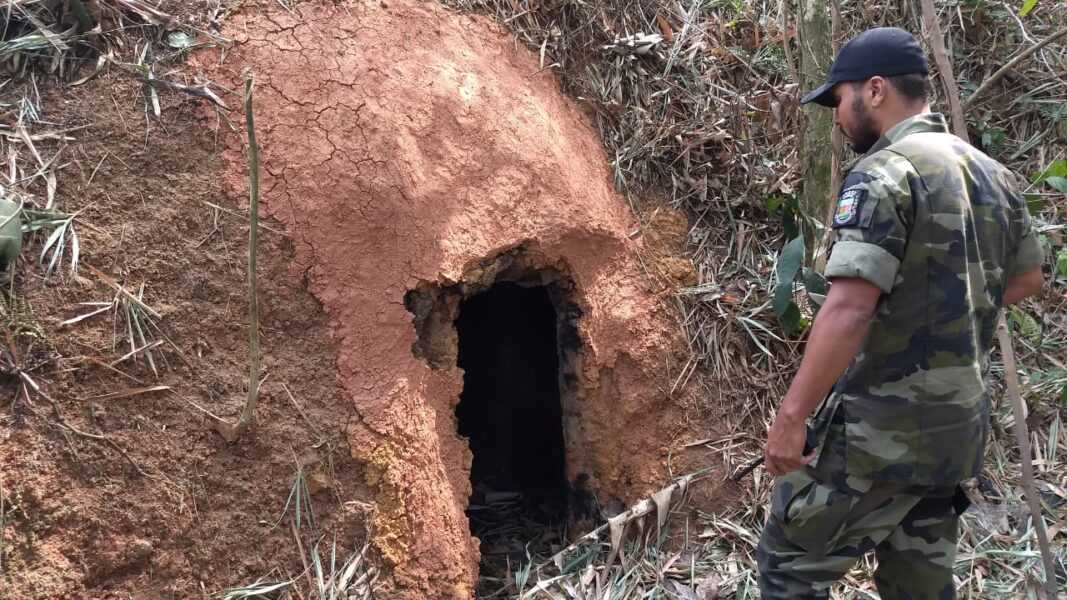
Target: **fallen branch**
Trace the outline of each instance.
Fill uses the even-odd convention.
[[[101,305],[101,307],[88,313],[77,316],[59,323],[58,327],[64,327],[75,324],[98,314],[110,311],[114,305],[113,303],[94,303],[94,305]]]
[[[201,200],[202,203],[227,214],[249,220],[249,217],[238,212],[223,207],[205,200]],[[292,237],[283,231],[269,227],[269,226],[260,224],[259,228],[287,237]]]
[[[217,423],[223,422],[223,419],[195,402],[176,391],[172,389],[168,390],[174,395],[192,406],[203,414],[212,419]]]
[[[108,366],[113,367],[116,365],[142,353],[147,352],[163,344],[164,340],[157,340],[143,346],[136,348],[118,359],[111,362]]]
[[[298,413],[316,436],[318,439],[323,439],[324,437],[310,420],[295,399],[295,398],[286,385],[282,382],[282,387],[288,396],[291,402],[296,409]]]
[[[1050,35],[1040,42],[1028,48],[1010,60],[1003,66],[987,78],[985,80],[974,93],[969,96],[963,106],[964,111],[973,108],[978,99],[988,91],[993,84],[1018,64],[1031,56],[1053,42],[1067,35],[1067,28],[1063,28]]]
[[[144,382],[139,379],[120,370],[110,365],[99,358],[94,356],[86,356],[82,358],[87,362],[102,367],[130,380],[140,385],[144,385]]]

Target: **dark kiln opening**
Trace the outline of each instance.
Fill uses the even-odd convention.
[[[565,474],[556,312],[546,286],[522,287],[512,282],[502,282],[461,302],[456,325],[458,336],[458,366],[464,370],[464,386],[456,412],[459,435],[468,438],[473,457],[471,476],[473,493],[468,511],[473,533],[483,541],[482,555],[487,562],[509,556],[513,560],[525,558],[525,544],[541,541],[523,538],[543,536],[547,532],[534,530],[554,527],[566,513],[567,489]]]
[[[456,410],[456,432],[468,444],[472,454],[471,491],[467,511],[472,533],[481,540],[481,586],[495,589],[509,569],[526,560],[527,549],[535,561],[544,558],[565,542],[566,528],[598,518],[594,494],[587,485],[588,477],[580,472],[581,457],[571,455],[583,435],[582,407],[584,394],[581,345],[578,327],[582,312],[573,299],[575,285],[563,266],[533,266],[524,248],[516,247],[469,268],[461,282],[446,286],[426,282],[407,294],[404,302],[413,315],[418,337],[411,351],[436,370],[458,367],[463,370],[463,387]]]

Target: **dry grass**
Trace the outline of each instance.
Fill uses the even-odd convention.
[[[0,89],[5,91],[0,105],[0,157],[4,166],[0,180],[0,202],[13,207],[32,246],[39,247],[38,261],[47,276],[63,271],[78,272],[80,247],[77,231],[80,211],[58,205],[58,180],[64,167],[67,148],[89,125],[67,130],[57,129],[44,118],[40,87],[47,84],[76,86],[112,67],[125,71],[145,83],[146,136],[149,112],[159,117],[159,89],[178,91],[205,98],[219,106],[226,105],[199,80],[183,83],[154,76],[163,66],[179,60],[190,50],[209,45],[226,44],[226,40],[178,20],[141,0],[118,0],[112,3],[95,0],[10,0],[0,5]],[[93,183],[95,168],[86,186]]]
[[[218,591],[213,597],[229,600],[287,598],[293,597],[320,600],[373,600],[381,571],[370,563],[369,541],[353,552],[339,555],[337,539],[331,539],[328,549],[324,544],[326,535],[316,526],[308,479],[298,462],[289,496],[275,527],[287,521],[304,565],[303,573],[281,578],[274,572],[250,584]]]

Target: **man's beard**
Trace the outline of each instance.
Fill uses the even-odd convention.
[[[876,127],[866,105],[863,101],[861,95],[856,95],[853,100],[852,105],[852,110],[856,118],[856,127],[849,137],[849,145],[852,150],[860,154],[865,154],[875,145],[881,136]]]

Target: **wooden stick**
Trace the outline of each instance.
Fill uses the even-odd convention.
[[[1045,574],[1045,592],[1049,600],[1056,598],[1056,573],[1054,557],[1051,550],[1043,516],[1040,500],[1035,485],[1028,428],[1026,421],[1027,411],[1019,389],[1015,360],[1005,318],[1002,310],[998,320],[997,335],[1001,349],[1005,375],[1006,391],[1010,399],[1014,420],[1014,430],[1019,449],[1023,484],[1027,499],[1032,523],[1037,539],[1043,562]]]
[[[4,557],[3,552],[4,551],[3,538],[4,531],[6,527],[6,517],[2,470],[0,470],[0,573],[5,572],[3,569],[3,561]]]
[[[1055,32],[1047,37],[1042,41],[1030,47],[1022,52],[1012,59],[986,79],[979,87],[966,101],[963,106],[964,110],[969,110],[974,107],[976,101],[990,89],[993,83],[998,80],[1020,62],[1028,58],[1046,46],[1059,39],[1067,35],[1067,27],[1066,27]]]
[[[1054,558],[1050,548],[1040,503],[1033,476],[1033,469],[1026,418],[1026,410],[1019,389],[1013,349],[1002,309],[998,318],[997,335],[1004,366],[1006,390],[1010,400],[1015,423],[1014,428],[1019,448],[1023,486],[1026,494],[1033,525],[1043,560],[1045,575],[1045,593],[1050,600],[1056,597],[1056,575]],[[952,115],[954,133],[963,140],[969,142],[957,86],[951,75],[951,68],[940,32],[940,28],[932,0],[922,0],[923,12],[927,33],[931,38],[935,59],[938,63]],[[949,66],[947,71],[940,66],[944,63]],[[972,99],[978,95],[977,90]]]
[[[921,0],[923,19],[925,23],[926,35],[931,44],[935,61],[938,67],[940,77],[947,94],[953,131],[963,139],[967,141],[967,130],[959,95],[954,76],[952,64],[948,57],[933,0]]]
[[[790,39],[788,32],[789,6],[789,2],[785,0],[780,0],[780,25],[782,32],[783,51],[792,80],[799,82],[800,78],[798,69],[792,51]]]
[[[261,383],[260,376],[260,362],[257,278],[258,214],[258,146],[254,129],[253,110],[253,94],[254,76],[250,73],[245,74],[245,110],[247,134],[249,143],[250,191],[249,218],[250,226],[248,249],[249,315],[250,361],[249,389],[245,405],[241,415],[236,424],[232,426],[226,423],[216,423],[216,429],[228,442],[234,442],[245,434],[251,423],[258,400],[258,395]]]

